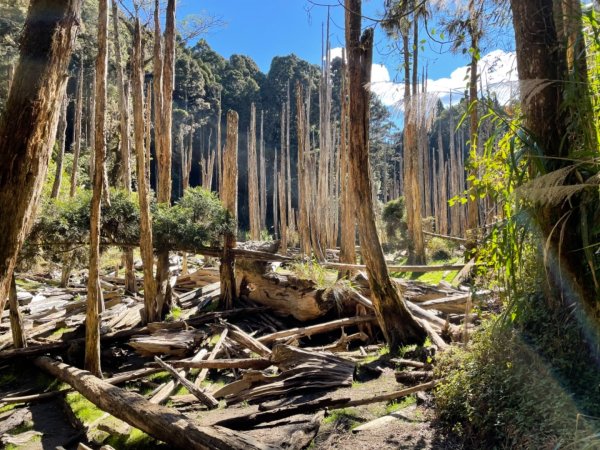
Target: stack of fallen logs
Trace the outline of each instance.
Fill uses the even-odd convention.
[[[313,414],[317,411],[398,399],[434,387],[431,360],[392,359],[389,364],[410,369],[395,372],[398,383],[415,386],[366,398],[330,396],[330,391],[352,385],[357,364],[377,350],[365,342],[373,337],[375,321],[366,275],[358,273],[350,283],[340,281],[323,288],[283,270],[273,271],[271,263],[265,259],[239,264],[236,273],[240,298],[234,311],[206,312],[219,301],[220,291],[216,270],[206,269],[179,277],[173,284],[182,315],[176,320],[140,326],[141,300],[134,296],[125,296],[116,277],[104,281],[108,293],[117,292],[113,297],[107,296],[107,309],[103,315],[102,342],[122,343],[137,353],[143,364],[126,362],[109,377],[101,380],[84,371],[42,355],[58,352],[84,340],[70,336],[68,340],[51,336],[54,330],[65,327],[77,331],[83,323],[84,300],[64,299],[43,311],[32,308],[26,318],[29,348],[0,351],[0,361],[20,356],[39,356],[34,360],[38,366],[68,384],[103,410],[175,448],[270,448],[266,444],[243,432],[260,423],[268,423],[300,414]],[[462,339],[469,331],[463,322],[473,323],[469,313],[471,294],[445,285],[436,287],[412,281],[396,280],[411,311],[427,330],[435,347],[441,351],[453,340]],[[210,426],[199,426],[181,411],[209,411],[220,407],[230,409],[232,413],[213,421]],[[32,401],[58,395],[52,392],[25,397],[9,396],[0,399],[0,404]],[[167,372],[171,379],[158,385],[147,378],[159,372]],[[153,388],[150,393],[142,395],[132,391],[142,383]],[[4,327],[0,342],[8,347],[10,332]],[[115,386],[134,382],[127,390]],[[168,401],[175,407],[161,406]],[[56,294],[67,295],[62,291],[51,291]],[[183,386],[188,393],[178,393]]]

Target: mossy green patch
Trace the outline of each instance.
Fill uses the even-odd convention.
[[[386,414],[392,414],[392,413],[405,408],[416,403],[416,397],[413,395],[406,397],[400,401],[399,402],[395,401],[392,402],[386,406]]]
[[[103,416],[104,412],[96,407],[96,406],[80,394],[76,392],[67,394],[66,399],[67,404],[69,405],[76,417],[84,423],[91,423]]]
[[[329,415],[323,420],[323,424],[330,424],[337,428],[340,427],[347,430],[351,430],[355,428],[360,425],[362,421],[357,412],[354,408],[347,408],[343,409],[339,409],[331,411]]]
[[[148,450],[160,448],[164,446],[142,431],[136,428],[132,428],[131,433],[127,436],[113,436],[109,437],[106,443],[119,450]]]

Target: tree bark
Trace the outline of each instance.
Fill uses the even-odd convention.
[[[0,121],[0,206],[0,273],[0,311],[3,311],[9,291],[17,256],[33,221],[45,178],[49,159],[56,135],[61,101],[65,91],[67,78],[66,73],[77,31],[81,1],[32,0],[21,38],[21,54],[7,103]]]
[[[140,249],[144,274],[144,288],[145,322],[151,322],[155,318],[152,314],[156,297],[156,288],[153,271],[154,267],[154,261],[152,237],[152,221],[150,209],[149,188],[149,180],[147,169],[149,162],[147,155],[150,151],[145,147],[144,94],[144,81],[141,26],[138,18],[136,18],[132,54],[132,64],[134,133],[136,157],[136,170],[138,190],[138,197],[140,208]],[[145,133],[150,134],[149,126]],[[151,111],[147,111],[149,117]],[[147,101],[150,102],[150,96]]]
[[[108,32],[108,0],[99,0],[98,27],[98,52],[96,61],[95,112],[95,159],[90,219],[90,246],[89,269],[87,288],[86,336],[85,357],[85,369],[97,376],[102,377],[100,362],[100,319],[99,314],[103,309],[103,299],[99,276],[100,254],[100,233],[102,193],[104,188],[104,164],[106,153],[105,126],[106,128],[107,72],[108,54],[107,50]]]
[[[416,104],[417,96],[411,93],[410,78],[410,56],[408,31],[404,30],[402,38],[405,65],[404,122],[405,120],[403,145],[404,159],[404,191],[409,242],[408,248],[409,256],[409,264],[417,264],[422,265],[426,263],[424,241],[422,230],[421,186],[419,179],[419,153],[417,129]],[[415,41],[414,46],[419,45]]]
[[[14,273],[13,274],[10,289],[9,298],[10,320],[14,348],[23,348],[27,347],[26,335],[24,330],[23,319],[18,303],[16,284]]]
[[[119,120],[121,148],[121,182],[126,192],[131,193],[131,172],[130,159],[131,151],[130,130],[129,107],[128,90],[125,83],[122,62],[120,38],[120,34],[118,24],[118,19],[119,11],[116,0],[112,0],[112,12],[117,81],[117,85],[119,92]],[[134,261],[132,249],[126,249],[123,254],[123,258],[125,262],[125,288],[127,292],[136,293],[136,283],[134,269],[133,265]]]
[[[111,385],[95,377],[88,372],[54,361],[47,357],[40,357],[35,360],[37,365],[55,377],[69,384],[85,397],[103,410],[120,419],[136,427],[157,439],[166,442],[170,448],[191,449],[220,449],[224,450],[235,449],[243,450],[248,449],[267,449],[271,448],[248,437],[227,429],[219,427],[201,427],[196,425],[185,416],[174,409],[153,404],[140,395]]]
[[[223,183],[221,193],[221,200],[224,206],[227,210],[232,221],[237,224],[238,170],[237,162],[238,148],[238,114],[234,111],[229,110],[227,114],[227,123],[226,140],[223,155]],[[221,302],[225,309],[232,309],[237,296],[236,289],[235,274],[234,270],[235,260],[232,250],[236,244],[236,230],[232,233],[227,233],[224,237],[224,248],[220,268],[221,290]]]
[[[68,94],[65,92],[62,103],[60,117],[58,125],[58,140],[57,145],[56,168],[54,181],[50,198],[57,198],[60,192],[62,181],[64,154],[66,140],[67,120],[67,112],[69,101]]]
[[[348,63],[350,98],[349,163],[350,175],[354,184],[354,202],[357,212],[362,255],[366,264],[373,302],[378,321],[391,350],[396,351],[401,345],[413,342],[422,342],[426,334],[420,325],[410,313],[388,275],[383,252],[380,245],[373,213],[371,190],[370,170],[366,169],[370,167],[368,145],[369,102],[370,93],[367,89],[370,78],[372,58],[373,30],[367,29],[361,39],[361,0],[346,0],[346,47],[348,51]]]
[[[478,156],[478,89],[477,85],[478,75],[479,47],[479,37],[480,33],[479,16],[475,4],[475,0],[469,0],[469,26],[468,28],[471,39],[471,55],[469,89],[469,108],[470,130],[470,158],[472,161]],[[477,230],[479,226],[479,196],[474,193],[469,195],[469,200],[467,206],[467,227],[468,231],[467,235],[468,239],[466,247],[468,253],[466,260],[470,259],[477,244]],[[478,178],[478,174],[472,168],[469,172],[470,177],[474,177]],[[472,187],[472,181],[469,181],[469,187]]]
[[[160,32],[159,7],[159,0],[156,0],[154,17],[155,21],[155,46],[154,55],[155,61],[154,76],[157,77],[157,71],[162,72],[154,84],[155,108],[155,143],[158,159],[158,192],[157,199],[158,203],[170,205],[172,184],[171,174],[172,158],[172,98],[174,83],[175,37],[175,0],[168,0],[166,12],[164,40],[164,54],[162,50]],[[157,292],[155,310],[151,314],[154,319],[158,319],[164,316],[171,306],[171,293],[169,263],[169,251],[160,251],[157,256],[156,285]],[[157,117],[161,118],[156,121]]]
[[[252,240],[260,240],[260,211],[258,173],[258,168],[256,148],[256,111],[255,104],[251,103],[250,130],[248,136],[247,174],[248,184],[248,202],[250,226],[250,235]]]
[[[348,99],[346,59],[344,50],[342,59],[341,108],[340,131],[340,157],[341,173],[340,177],[341,217],[340,256],[340,263],[356,264],[356,222],[352,200],[352,192],[353,188],[349,174],[348,121]],[[346,276],[350,277],[350,271],[339,271],[340,277]]]
[[[77,179],[79,167],[79,160],[81,149],[81,141],[83,102],[83,64],[81,60],[79,70],[77,85],[77,91],[75,103],[75,117],[74,130],[73,147],[74,145],[70,189],[69,197],[74,197],[77,185]]]
[[[267,199],[267,187],[266,172],[265,149],[264,126],[264,111],[261,109],[260,136],[260,151],[259,156],[260,180],[260,196],[259,194],[260,202],[260,227],[262,231],[267,229],[266,223]]]

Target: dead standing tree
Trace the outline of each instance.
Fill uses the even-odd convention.
[[[234,111],[229,110],[227,114],[226,142],[223,154],[223,180],[222,189],[220,193],[220,198],[234,223],[237,223],[238,171],[237,163],[238,147],[238,114]],[[236,244],[235,231],[231,233],[227,233],[224,238],[224,248],[220,268],[221,290],[221,301],[223,306],[227,309],[231,309],[236,298],[236,286],[234,270],[234,256],[232,251]]]
[[[118,16],[119,12],[116,0],[112,0],[112,13],[117,80],[119,107],[119,118],[121,153],[121,183],[127,193],[131,195],[131,174],[130,159],[131,149],[130,132],[129,107],[128,90],[126,87],[121,58],[121,51],[120,36],[118,24]],[[136,283],[134,269],[134,264],[133,249],[129,248],[124,251],[123,256],[125,263],[125,289],[129,292],[136,293]]]
[[[248,153],[247,160],[248,164],[247,168],[248,172],[248,202],[250,226],[250,235],[252,240],[260,240],[260,211],[259,194],[258,171],[258,166],[256,146],[256,109],[253,102],[251,105],[250,128],[248,136]]]
[[[147,169],[149,165],[149,147],[146,143],[146,137],[150,135],[150,95],[148,98],[147,121],[144,120],[144,94],[143,51],[140,19],[136,17],[132,52],[132,70],[134,133],[134,142],[136,154],[136,169],[138,189],[138,197],[140,208],[140,249],[144,274],[144,297],[145,311],[151,311],[154,307],[156,296],[156,286],[154,278],[154,260],[152,238],[152,220],[150,210],[149,187],[149,175]]]
[[[162,43],[159,12],[160,2],[156,0],[154,15],[155,30],[154,43],[154,67],[153,71],[155,124],[155,145],[158,162],[158,189],[157,200],[159,204],[170,205],[171,199],[172,182],[171,177],[172,155],[172,139],[171,135],[172,123],[172,101],[174,82],[175,36],[175,0],[167,0],[164,40],[164,52]],[[156,301],[153,310],[146,312],[148,321],[154,321],[159,320],[170,306],[171,296],[169,265],[169,252],[165,250],[160,250],[157,256],[156,284],[157,290]]]
[[[367,29],[361,38],[361,0],[345,0],[346,15],[346,47],[348,52],[349,96],[349,174],[354,184],[354,202],[357,212],[362,255],[365,261],[374,308],[379,324],[392,351],[409,342],[422,342],[427,333],[411,314],[389,277],[374,218],[372,201],[370,171],[364,169],[369,167],[368,135],[369,125],[369,106],[370,92],[366,89],[370,81],[372,57],[373,29]]]
[[[98,50],[96,62],[95,111],[95,150],[93,184],[90,218],[90,246],[89,269],[87,288],[87,299],[85,361],[85,369],[97,376],[102,377],[100,362],[100,320],[99,313],[104,310],[104,304],[99,276],[100,262],[100,234],[102,193],[104,188],[104,180],[106,149],[105,129],[106,125],[107,75],[108,54],[107,50],[108,32],[108,0],[100,0],[98,8]]]
[[[82,0],[32,0],[22,34],[20,59],[15,72],[14,79],[4,112],[0,120],[0,166],[2,170],[0,177],[0,245],[0,311],[4,310],[18,253],[31,226],[40,196],[57,130],[61,102],[65,91],[67,79],[66,73],[77,31]]]

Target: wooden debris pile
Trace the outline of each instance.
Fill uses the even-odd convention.
[[[103,382],[84,372],[46,357],[36,358],[36,364],[72,386],[103,410],[176,448],[192,448],[190,438],[211,448],[270,448],[265,444],[236,431],[299,414],[314,414],[326,408],[340,408],[396,399],[432,388],[435,353],[448,347],[451,341],[466,338],[469,331],[464,322],[472,322],[470,311],[472,294],[445,284],[433,286],[413,281],[397,280],[409,308],[427,331],[433,344],[428,354],[406,355],[401,359],[381,356],[381,344],[377,345],[378,332],[366,275],[360,272],[348,283],[332,283],[326,288],[282,270],[275,271],[263,252],[260,260],[237,264],[240,297],[231,311],[211,312],[221,296],[217,270],[205,268],[171,279],[179,312],[168,321],[141,326],[143,302],[139,296],[124,292],[120,279],[115,276],[102,278],[107,309],[102,313],[102,340],[111,343],[111,350],[116,356],[105,366],[111,371]],[[29,349],[10,349],[11,337],[7,317],[0,324],[0,360],[20,356],[35,356],[63,350],[83,340],[85,293],[78,286],[66,289],[44,287],[33,293],[20,292]],[[365,398],[337,397],[332,392],[351,385],[358,376],[357,365],[371,374],[393,369],[397,382],[411,387]],[[227,418],[216,419],[210,427],[199,427],[183,414],[225,408],[231,412]],[[11,396],[0,398],[0,403],[43,400],[43,393],[36,398]],[[190,435],[173,439],[170,434],[185,435],[190,430]],[[54,333],[62,329],[70,330],[70,334]],[[160,406],[168,402],[177,409]],[[127,383],[126,390],[114,386]]]

